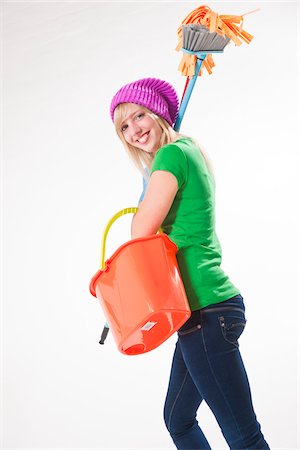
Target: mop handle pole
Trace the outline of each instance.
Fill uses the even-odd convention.
[[[198,78],[199,73],[203,62],[208,54],[223,53],[223,50],[197,51],[199,52],[190,51],[186,49],[182,48],[181,50],[185,53],[193,55],[197,57],[195,68],[195,73],[193,77],[188,80],[188,84],[185,86],[184,93],[180,106],[176,122],[175,121],[174,130],[179,131],[183,117],[185,113],[187,106],[195,84]]]
[[[110,328],[108,323],[106,322],[103,329],[99,343],[99,344],[103,345],[105,341],[109,331],[109,327]]]
[[[179,131],[183,117],[184,115],[190,98],[194,87],[196,82],[204,59],[205,59],[206,55],[206,54],[199,56],[197,59],[195,67],[195,72],[194,77],[190,78],[183,97],[180,106],[177,118],[175,123],[174,128],[175,131]]]

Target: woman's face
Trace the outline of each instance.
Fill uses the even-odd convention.
[[[126,106],[126,117],[121,123],[120,128],[123,136],[127,143],[132,145],[148,153],[155,153],[159,148],[162,134],[162,130],[156,121],[152,118],[138,105],[129,102]]]

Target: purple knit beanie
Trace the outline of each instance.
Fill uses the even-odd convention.
[[[177,117],[179,106],[179,101],[175,90],[168,82],[154,78],[145,78],[125,85],[115,94],[111,102],[110,111],[112,120],[114,121],[114,111],[117,106],[122,103],[132,103],[144,106],[145,107],[154,113],[163,118],[172,126],[175,122]]]

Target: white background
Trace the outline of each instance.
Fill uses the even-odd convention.
[[[176,28],[189,12],[200,5],[196,2],[10,2],[2,2],[3,53],[2,114],[3,185],[3,272],[1,388],[2,400],[1,445],[3,449],[175,449],[163,421],[163,407],[176,335],[149,354],[128,357],[118,353],[111,334],[103,347],[98,342],[105,319],[99,304],[89,293],[89,280],[99,268],[101,235],[106,222],[119,209],[137,204],[141,189],[141,177],[127,157],[114,131],[109,114],[111,96],[124,84],[143,77],[157,77],[170,81],[181,95],[185,80],[177,70],[181,55],[174,50],[177,44]],[[296,244],[298,199],[296,190],[298,154],[296,131],[299,6],[298,2],[208,2],[220,14],[243,14],[258,7],[260,11],[245,17],[244,29],[254,35],[253,43],[227,47],[223,55],[215,56],[216,65],[211,76],[206,73],[197,83],[181,128],[182,132],[195,137],[204,145],[214,164],[217,186],[217,230],[223,249],[223,268],[239,288],[245,300],[248,323],[239,343],[250,380],[255,410],[271,449],[300,449],[297,439],[297,416],[299,368],[297,362],[297,251]],[[228,448],[210,411],[204,404],[199,410],[198,419],[213,449]],[[124,217],[115,224],[108,237],[107,256],[130,237],[130,217]]]

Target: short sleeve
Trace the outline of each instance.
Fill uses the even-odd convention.
[[[175,144],[167,144],[159,149],[156,154],[153,161],[151,169],[151,173],[158,170],[162,170],[167,171],[171,173],[176,177],[178,184],[178,189],[180,189],[187,179],[187,162],[186,157],[183,151]]]

